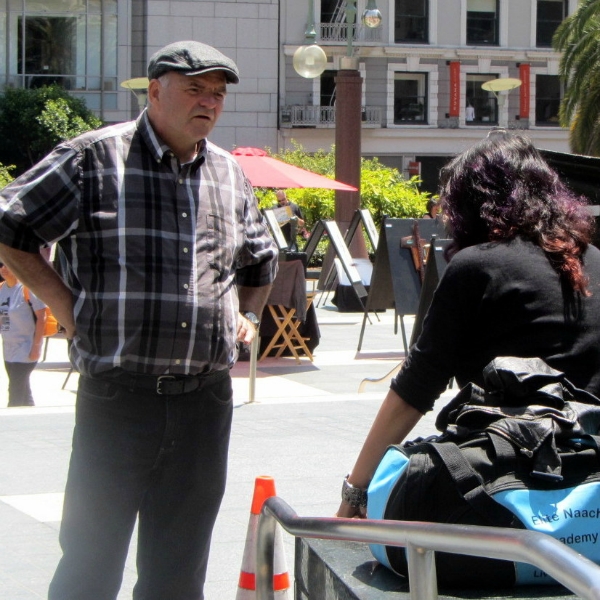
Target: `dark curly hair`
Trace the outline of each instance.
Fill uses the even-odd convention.
[[[581,258],[584,251],[591,242],[594,230],[594,220],[586,206],[587,202],[567,189],[530,141],[524,136],[503,131],[492,131],[486,138],[449,162],[441,171],[441,188],[440,193],[442,209],[453,242],[447,252],[448,259],[462,248],[481,243],[510,240],[520,236],[541,247],[545,252],[553,267],[572,289],[588,296],[588,279],[584,272]]]

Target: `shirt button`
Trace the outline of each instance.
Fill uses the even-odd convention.
[[[181,325],[182,328],[186,328],[187,327],[187,323],[186,322],[182,322]]]
[[[187,290],[188,288],[189,290],[189,286],[187,283],[183,285],[183,288]]]
[[[187,254],[189,251],[189,250],[186,246],[184,249],[183,247],[183,252]]]
[[[179,184],[183,184],[183,179],[179,179],[178,182]]]
[[[182,360],[179,359],[175,360],[175,364],[178,365],[182,364],[181,363],[181,361]]]
[[[183,212],[181,216],[184,218],[187,218],[188,214],[187,216],[187,213]]]

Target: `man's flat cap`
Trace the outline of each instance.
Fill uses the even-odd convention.
[[[175,71],[185,75],[197,75],[215,71],[221,71],[225,74],[227,82],[237,84],[239,80],[239,73],[237,65],[230,59],[214,48],[208,45],[195,41],[180,41],[167,45],[152,56],[148,65],[148,79],[155,79],[170,71]]]

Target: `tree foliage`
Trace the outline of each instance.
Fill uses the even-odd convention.
[[[407,181],[397,169],[386,166],[376,159],[361,159],[361,207],[370,211],[377,226],[379,226],[384,216],[400,218],[419,217],[425,215],[427,201],[430,197],[429,192],[421,192],[418,187],[420,180],[416,176]],[[306,226],[309,230],[315,222],[321,219],[333,219],[335,211],[335,192],[331,190],[310,188],[286,189],[288,198],[300,206],[306,221]],[[271,156],[283,161],[334,179],[335,167],[335,149],[332,145],[331,151],[319,150],[312,154],[307,153],[299,144],[293,142],[293,148]],[[256,190],[260,208],[270,208],[276,204],[274,190]]]
[[[16,174],[22,173],[46,155],[59,143],[86,131],[99,127],[102,123],[87,107],[83,100],[73,97],[61,86],[51,86],[31,89],[7,88],[0,98],[0,162],[7,164],[16,164]]]
[[[6,166],[0,163],[0,190],[13,180],[13,178],[9,172],[16,167],[13,165]]]
[[[561,126],[570,128],[570,144],[572,152],[594,156],[600,156],[600,0],[582,0],[576,12],[563,21],[557,29],[553,39],[553,48],[562,53],[559,71],[565,86],[565,93],[560,105],[559,117]]]

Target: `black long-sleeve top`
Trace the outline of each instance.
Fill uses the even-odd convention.
[[[540,357],[552,367],[563,372],[572,383],[600,397],[600,250],[590,245],[584,254],[584,270],[589,279],[590,297],[582,297],[564,285],[541,248],[528,241],[518,238],[508,242],[482,244],[463,249],[452,258],[440,281],[424,323],[422,332],[391,387],[400,397],[423,413],[428,412],[453,376],[461,387],[471,381],[482,386],[482,369],[496,356]]]

